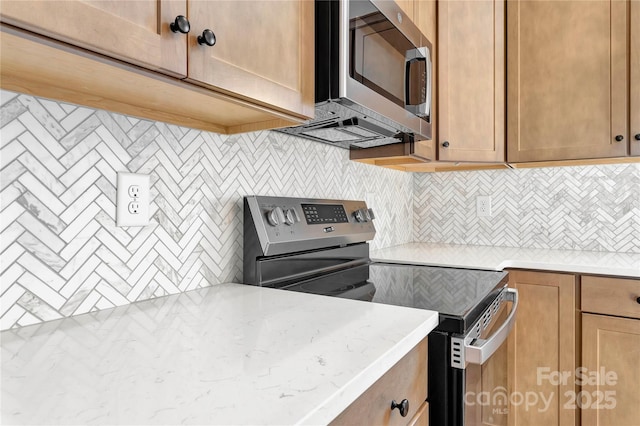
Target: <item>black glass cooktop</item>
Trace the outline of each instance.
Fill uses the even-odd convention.
[[[436,267],[378,263],[372,263],[369,268],[370,280],[374,285],[376,290],[372,300],[374,302],[432,310],[439,312],[440,320],[439,330],[463,334],[491,303],[507,283],[507,273],[491,271]]]
[[[384,263],[371,263],[294,283],[281,288],[289,290],[409,307],[432,310],[439,312],[439,330],[454,333],[465,333],[493,301],[507,284],[507,272],[502,272]]]

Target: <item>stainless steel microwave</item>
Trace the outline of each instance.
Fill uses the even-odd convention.
[[[393,1],[367,0],[315,0],[315,79],[316,113],[315,118],[300,126],[279,130],[284,132],[346,148],[364,148],[406,141],[407,135],[415,141],[431,139],[432,118],[431,106],[432,63],[431,58],[432,44]]]

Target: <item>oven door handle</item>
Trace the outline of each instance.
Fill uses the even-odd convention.
[[[497,350],[506,340],[514,325],[516,319],[516,315],[518,307],[518,293],[516,289],[508,288],[505,291],[505,300],[513,302],[511,310],[506,320],[491,336],[486,339],[475,339],[472,344],[465,342],[464,346],[465,358],[466,362],[480,365],[485,363]]]

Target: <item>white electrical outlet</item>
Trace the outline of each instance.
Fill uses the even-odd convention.
[[[128,226],[144,226],[149,224],[150,175],[122,172],[118,172],[117,177],[116,223],[119,227]]]
[[[476,199],[476,212],[478,217],[492,217],[491,204],[491,196],[478,196]]]

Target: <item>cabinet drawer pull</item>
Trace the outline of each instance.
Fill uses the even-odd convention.
[[[175,18],[174,22],[170,23],[170,30],[175,33],[179,33],[186,34],[190,31],[190,24],[188,20],[185,16],[181,15],[179,15]]]
[[[198,44],[202,45],[213,46],[216,44],[216,37],[213,31],[209,29],[205,29],[202,33],[202,35],[198,36],[197,39]]]
[[[406,417],[408,413],[409,409],[409,402],[407,399],[403,399],[399,404],[394,400],[392,400],[391,407],[392,410],[396,408],[398,408],[399,412],[402,417]]]
[[[639,297],[637,297],[636,301],[639,305],[640,303],[640,295]]]
[[[624,140],[624,136],[622,135],[617,135],[616,137],[615,135],[615,140],[618,142],[620,142]]]
[[[444,141],[442,144],[443,147],[446,148],[450,146],[450,143],[448,141]]]
[[[636,141],[640,141],[640,133],[636,134],[635,134],[634,138]]]

